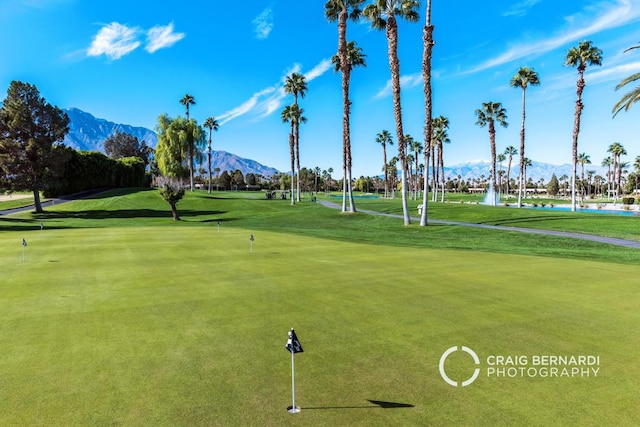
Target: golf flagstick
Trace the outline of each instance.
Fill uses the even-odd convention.
[[[289,413],[299,413],[301,409],[296,405],[295,400],[295,370],[294,359],[295,353],[299,353],[303,352],[300,342],[297,337],[293,328],[288,334],[288,339],[285,348],[291,352],[292,378],[292,406],[288,407],[287,409]]]

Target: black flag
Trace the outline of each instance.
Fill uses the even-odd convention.
[[[27,243],[25,239],[23,238],[22,242],[22,246],[25,247],[27,246]]]
[[[300,342],[297,337],[293,328],[292,328],[290,332],[288,334],[288,339],[285,348],[292,353],[299,353],[303,352]]]

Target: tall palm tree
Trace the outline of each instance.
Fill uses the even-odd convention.
[[[613,155],[613,159],[612,166],[613,164],[612,179],[612,185],[614,192],[614,200],[620,192],[620,186],[616,179],[619,174],[619,165],[621,161],[621,156],[627,154],[626,149],[619,142],[615,142],[610,145],[607,151]]]
[[[640,100],[640,86],[636,86],[635,88],[628,92],[617,102],[613,108],[613,118],[622,110],[628,111],[632,105]],[[618,90],[629,84],[640,80],[640,72],[632,75],[624,79],[616,86],[615,90]],[[640,48],[640,45],[637,45],[625,50],[626,53],[631,50]]]
[[[212,140],[212,133],[214,130],[217,131],[219,127],[219,122],[212,116],[207,118],[203,124],[204,127],[209,129],[208,154],[208,193],[211,193],[211,185],[212,177],[211,162]]]
[[[402,118],[400,87],[400,68],[397,51],[398,39],[398,30],[396,16],[405,19],[410,22],[416,22],[419,17],[417,10],[420,1],[414,0],[375,0],[364,8],[363,13],[371,22],[372,28],[379,30],[385,29],[388,46],[388,54],[391,73],[391,83],[393,95],[394,111],[399,156],[401,165],[402,195],[404,225],[410,225],[410,220],[406,196],[407,182],[406,175],[407,165]]]
[[[294,104],[292,105],[298,106],[298,96],[304,99],[307,89],[307,83],[304,75],[297,73],[293,73],[285,79],[284,89],[286,93],[294,94]],[[300,169],[299,146],[299,121],[296,121],[294,128],[294,137],[295,159],[297,171],[297,191],[296,196],[298,203],[301,199],[300,190]]]
[[[572,181],[572,199],[571,210],[576,211],[576,180],[577,168],[578,140],[580,125],[581,114],[584,107],[582,100],[582,94],[586,83],[584,79],[584,74],[588,65],[601,65],[602,61],[602,51],[593,45],[591,41],[584,41],[579,43],[577,47],[570,48],[566,56],[565,65],[577,68],[579,74],[576,85],[576,91],[577,97],[575,111],[573,135],[573,153],[572,157],[573,171],[571,179]]]
[[[511,87],[522,88],[522,121],[520,135],[520,178],[524,176],[523,170],[524,166],[523,160],[525,155],[525,129],[526,107],[526,90],[529,85],[535,86],[540,84],[539,76],[532,68],[526,67],[521,67],[513,77],[510,82]],[[527,183],[519,182],[518,202],[518,206],[521,207],[522,197],[522,187]]]
[[[384,130],[377,134],[375,142],[382,145],[383,153],[384,184],[385,186],[385,198],[387,198],[389,193],[389,182],[388,175],[387,160],[386,149],[387,145],[393,145],[393,139],[391,134],[388,130]]]
[[[350,77],[352,66],[365,65],[361,49],[355,52],[355,42],[347,43],[347,21],[350,19],[355,22],[360,18],[362,11],[360,7],[365,0],[328,0],[325,4],[325,16],[329,22],[333,22],[338,21],[338,57],[339,61],[336,65],[336,71],[341,71],[342,75],[343,109],[343,178],[344,176],[342,212],[346,212],[347,194],[349,198],[349,209],[351,213],[356,211],[353,197],[353,193],[351,185],[351,167],[352,160],[351,155],[350,132],[350,110],[351,102],[349,98]],[[359,58],[355,53],[351,54],[349,45],[352,43],[352,52],[360,53]],[[343,68],[341,64],[345,65]]]
[[[498,163],[499,163],[498,176],[498,187],[500,192],[504,191],[503,190],[503,180],[502,178],[504,174],[503,167],[503,162],[506,160],[507,156],[503,153],[498,153],[496,158]]]
[[[284,108],[281,114],[282,121],[286,123],[290,123],[291,127],[289,135],[289,142],[291,162],[291,205],[295,205],[294,187],[295,175],[295,134],[296,122],[299,115],[299,107],[295,104],[289,105]]]
[[[186,114],[187,120],[189,120],[190,114],[190,105],[194,105],[196,104],[195,99],[193,96],[187,93],[184,96],[180,101],[181,104],[185,106],[186,110]]]
[[[431,0],[427,0],[426,11],[426,22],[423,28],[423,56],[422,69],[424,86],[425,102],[424,150],[424,188],[422,210],[420,222],[420,226],[426,226],[428,222],[428,216],[427,212],[428,202],[428,172],[432,133],[432,118],[433,110],[432,99],[431,68],[432,52],[434,44],[433,34],[434,28],[431,22]]]
[[[349,212],[356,212],[355,204],[353,196],[352,179],[352,159],[350,137],[350,112],[351,102],[349,99],[349,93],[350,75],[353,67],[360,66],[366,66],[365,55],[361,48],[353,41],[347,43],[345,69],[346,73],[342,72],[343,84],[343,103],[345,106],[343,109],[343,195],[342,212],[347,212],[347,195],[349,200]],[[342,70],[342,61],[340,52],[332,57],[332,61],[335,71],[337,72]]]
[[[481,127],[487,126],[490,138],[491,154],[492,164],[491,162],[490,186],[495,192],[496,184],[496,150],[495,137],[496,133],[495,126],[496,121],[500,125],[504,127],[508,126],[506,113],[506,109],[502,107],[501,103],[487,102],[482,104],[482,108],[476,110],[477,121],[476,124]],[[495,205],[497,201],[494,197],[490,204]]]
[[[609,197],[611,193],[612,188],[611,187],[611,170],[613,163],[613,158],[609,156],[602,160],[601,165],[601,166],[606,167],[608,168],[607,175],[607,197]]]
[[[420,190],[419,173],[419,156],[422,152],[423,148],[423,144],[419,141],[413,140],[409,148],[414,154],[416,168],[415,173],[415,180],[414,184],[415,195],[415,199],[417,199]]]
[[[433,201],[437,201],[438,192],[442,191],[441,200],[444,201],[444,172],[443,149],[443,144],[451,142],[448,136],[449,119],[441,115],[432,119],[432,146],[434,149],[433,158],[436,159],[436,148],[437,150],[437,164],[434,165],[434,177]]]
[[[526,194],[527,172],[527,168],[531,166],[532,166],[532,160],[528,158],[524,158],[524,164],[523,179],[525,183],[525,196]]]
[[[510,172],[513,156],[518,154],[518,150],[514,147],[513,146],[509,146],[505,148],[504,154],[508,157],[507,178],[507,183],[506,192],[508,196],[510,192]],[[521,143],[522,145],[522,141],[521,139]]]
[[[581,165],[581,200],[585,199],[584,198],[585,189],[584,168],[585,164],[591,164],[590,156],[585,153],[580,153],[577,158],[578,163]]]

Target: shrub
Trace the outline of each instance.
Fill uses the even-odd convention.
[[[622,199],[622,203],[625,205],[633,205],[635,202],[635,198],[630,196],[624,196]]]

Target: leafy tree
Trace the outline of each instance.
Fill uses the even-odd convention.
[[[211,165],[212,138],[212,133],[214,130],[217,131],[219,127],[218,121],[212,116],[206,119],[203,125],[204,127],[209,129],[209,138],[207,151],[208,153],[207,159],[208,167],[208,193],[211,193],[211,184],[212,180]]]
[[[400,89],[400,67],[397,50],[398,40],[398,30],[396,16],[403,18],[410,22],[417,22],[419,16],[416,10],[420,3],[416,0],[375,0],[364,8],[363,13],[371,22],[372,28],[379,30],[386,30],[388,49],[389,64],[391,72],[391,83],[393,95],[394,112],[398,145],[398,150],[401,167],[403,217],[405,225],[410,225],[410,220],[406,196],[407,180],[406,174],[407,164],[402,117]]]
[[[151,147],[147,146],[144,141],[140,142],[137,137],[117,130],[113,134],[109,135],[104,142],[105,153],[111,158],[118,159],[128,157],[137,157],[143,160],[145,164],[149,164],[151,154],[153,150]]]
[[[481,127],[487,126],[490,138],[491,154],[492,159],[490,177],[490,187],[495,190],[496,186],[496,150],[495,137],[496,133],[495,126],[496,122],[504,127],[508,126],[506,113],[506,109],[502,107],[501,103],[488,102],[482,104],[482,108],[476,110],[477,121],[476,124]],[[492,199],[492,205],[496,203],[496,199]]]
[[[231,181],[232,181],[231,177],[227,171],[223,171],[220,175],[217,180],[218,185],[223,187],[222,188],[226,190],[231,188]]]
[[[532,68],[526,67],[521,67],[511,80],[510,85],[515,88],[522,88],[522,121],[520,135],[520,170],[518,192],[518,207],[522,207],[522,195],[523,187],[525,184],[522,180],[525,175],[524,173],[525,143],[525,130],[526,108],[526,91],[529,85],[540,85],[539,75]]]
[[[600,66],[602,62],[602,51],[593,45],[591,41],[583,41],[576,47],[569,49],[566,56],[565,65],[578,68],[578,77],[576,85],[576,92],[577,96],[574,119],[573,139],[572,162],[573,167],[571,181],[571,189],[572,197],[571,210],[576,211],[576,183],[578,147],[578,139],[580,128],[580,124],[581,114],[584,107],[582,100],[582,94],[586,84],[584,77],[585,71],[588,65],[595,65]]]
[[[384,180],[385,198],[389,197],[389,184],[388,167],[386,149],[386,145],[393,145],[393,139],[391,133],[387,130],[382,130],[377,136],[375,142],[382,145],[383,153],[383,162]]]
[[[7,96],[0,109],[0,167],[2,184],[12,190],[31,190],[34,196],[34,210],[38,213],[43,212],[39,192],[51,185],[62,171],[63,159],[59,154],[65,150],[56,150],[68,131],[69,118],[61,109],[48,103],[40,94],[35,85],[18,81],[12,81],[7,92]]]
[[[231,181],[232,187],[236,189],[236,190],[240,187],[244,187],[245,183],[244,176],[241,170],[235,170],[231,176]]]
[[[177,202],[184,196],[184,189],[182,183],[182,179],[191,173],[187,165],[184,164],[189,162],[186,157],[186,135],[191,121],[181,118],[172,119],[165,114],[158,117],[158,124],[156,128],[158,135],[158,143],[156,149],[156,159],[159,171],[162,176],[158,178],[158,183],[161,188],[160,194],[170,205],[174,220],[180,220],[176,206]]]
[[[559,182],[555,174],[552,174],[552,176],[548,184],[547,185],[547,191],[550,196],[557,196],[559,192]]]

